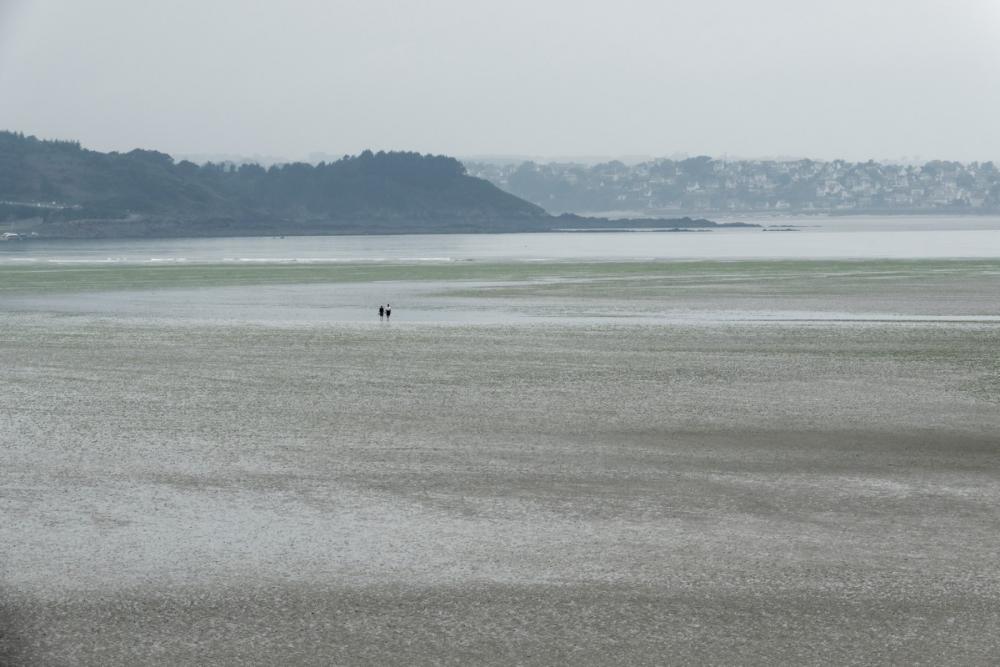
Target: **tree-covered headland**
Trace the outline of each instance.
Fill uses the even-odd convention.
[[[166,154],[149,150],[104,153],[85,149],[76,142],[42,140],[17,133],[0,132],[0,222],[19,222],[20,229],[51,237],[282,234],[423,231],[495,231],[528,228],[549,218],[541,208],[502,191],[485,180],[468,176],[463,165],[453,158],[406,152],[365,152],[329,163],[311,164],[297,163],[271,166],[178,162]]]

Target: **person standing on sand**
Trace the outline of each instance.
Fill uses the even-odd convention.
[[[385,309],[385,313],[386,320],[387,322],[390,318],[391,314],[391,306],[390,304],[386,304]]]
[[[381,304],[378,310],[379,316],[380,321],[382,321],[385,313],[385,308]]]

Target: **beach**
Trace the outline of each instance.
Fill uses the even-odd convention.
[[[862,662],[988,664],[1000,659],[1000,569],[997,549],[1000,461],[999,262],[909,259],[896,261],[512,262],[135,266],[0,266],[0,364],[5,369],[0,404],[0,655],[13,664],[597,664]],[[377,304],[392,300],[392,323],[378,322]]]

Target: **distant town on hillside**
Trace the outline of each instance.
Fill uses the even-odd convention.
[[[975,214],[1000,212],[1000,172],[993,162],[971,162],[931,161],[918,165],[865,162],[798,160],[719,160],[704,156],[685,159],[659,159],[628,165],[618,160],[597,164],[484,161],[465,161],[468,174],[488,180],[510,193],[541,206],[552,213],[647,215],[786,213],[878,214],[946,212]]]

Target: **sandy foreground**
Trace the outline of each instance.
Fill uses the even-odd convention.
[[[996,664],[1000,659],[1000,336],[992,279],[956,292],[946,276],[913,289],[909,281],[865,282],[852,273],[830,283],[811,273],[801,281],[726,285],[705,273],[706,290],[648,275],[592,285],[583,278],[545,282],[434,286],[423,297],[441,316],[408,321],[401,305],[391,325],[349,320],[313,301],[322,284],[240,293],[232,289],[0,295],[0,464],[0,663],[14,665],[879,663]],[[385,290],[372,281],[342,291],[346,306]],[[268,323],[259,303],[298,303],[295,313]],[[616,317],[631,302],[646,318]],[[497,308],[517,309],[516,317],[484,317]],[[232,311],[238,293],[252,306]]]

